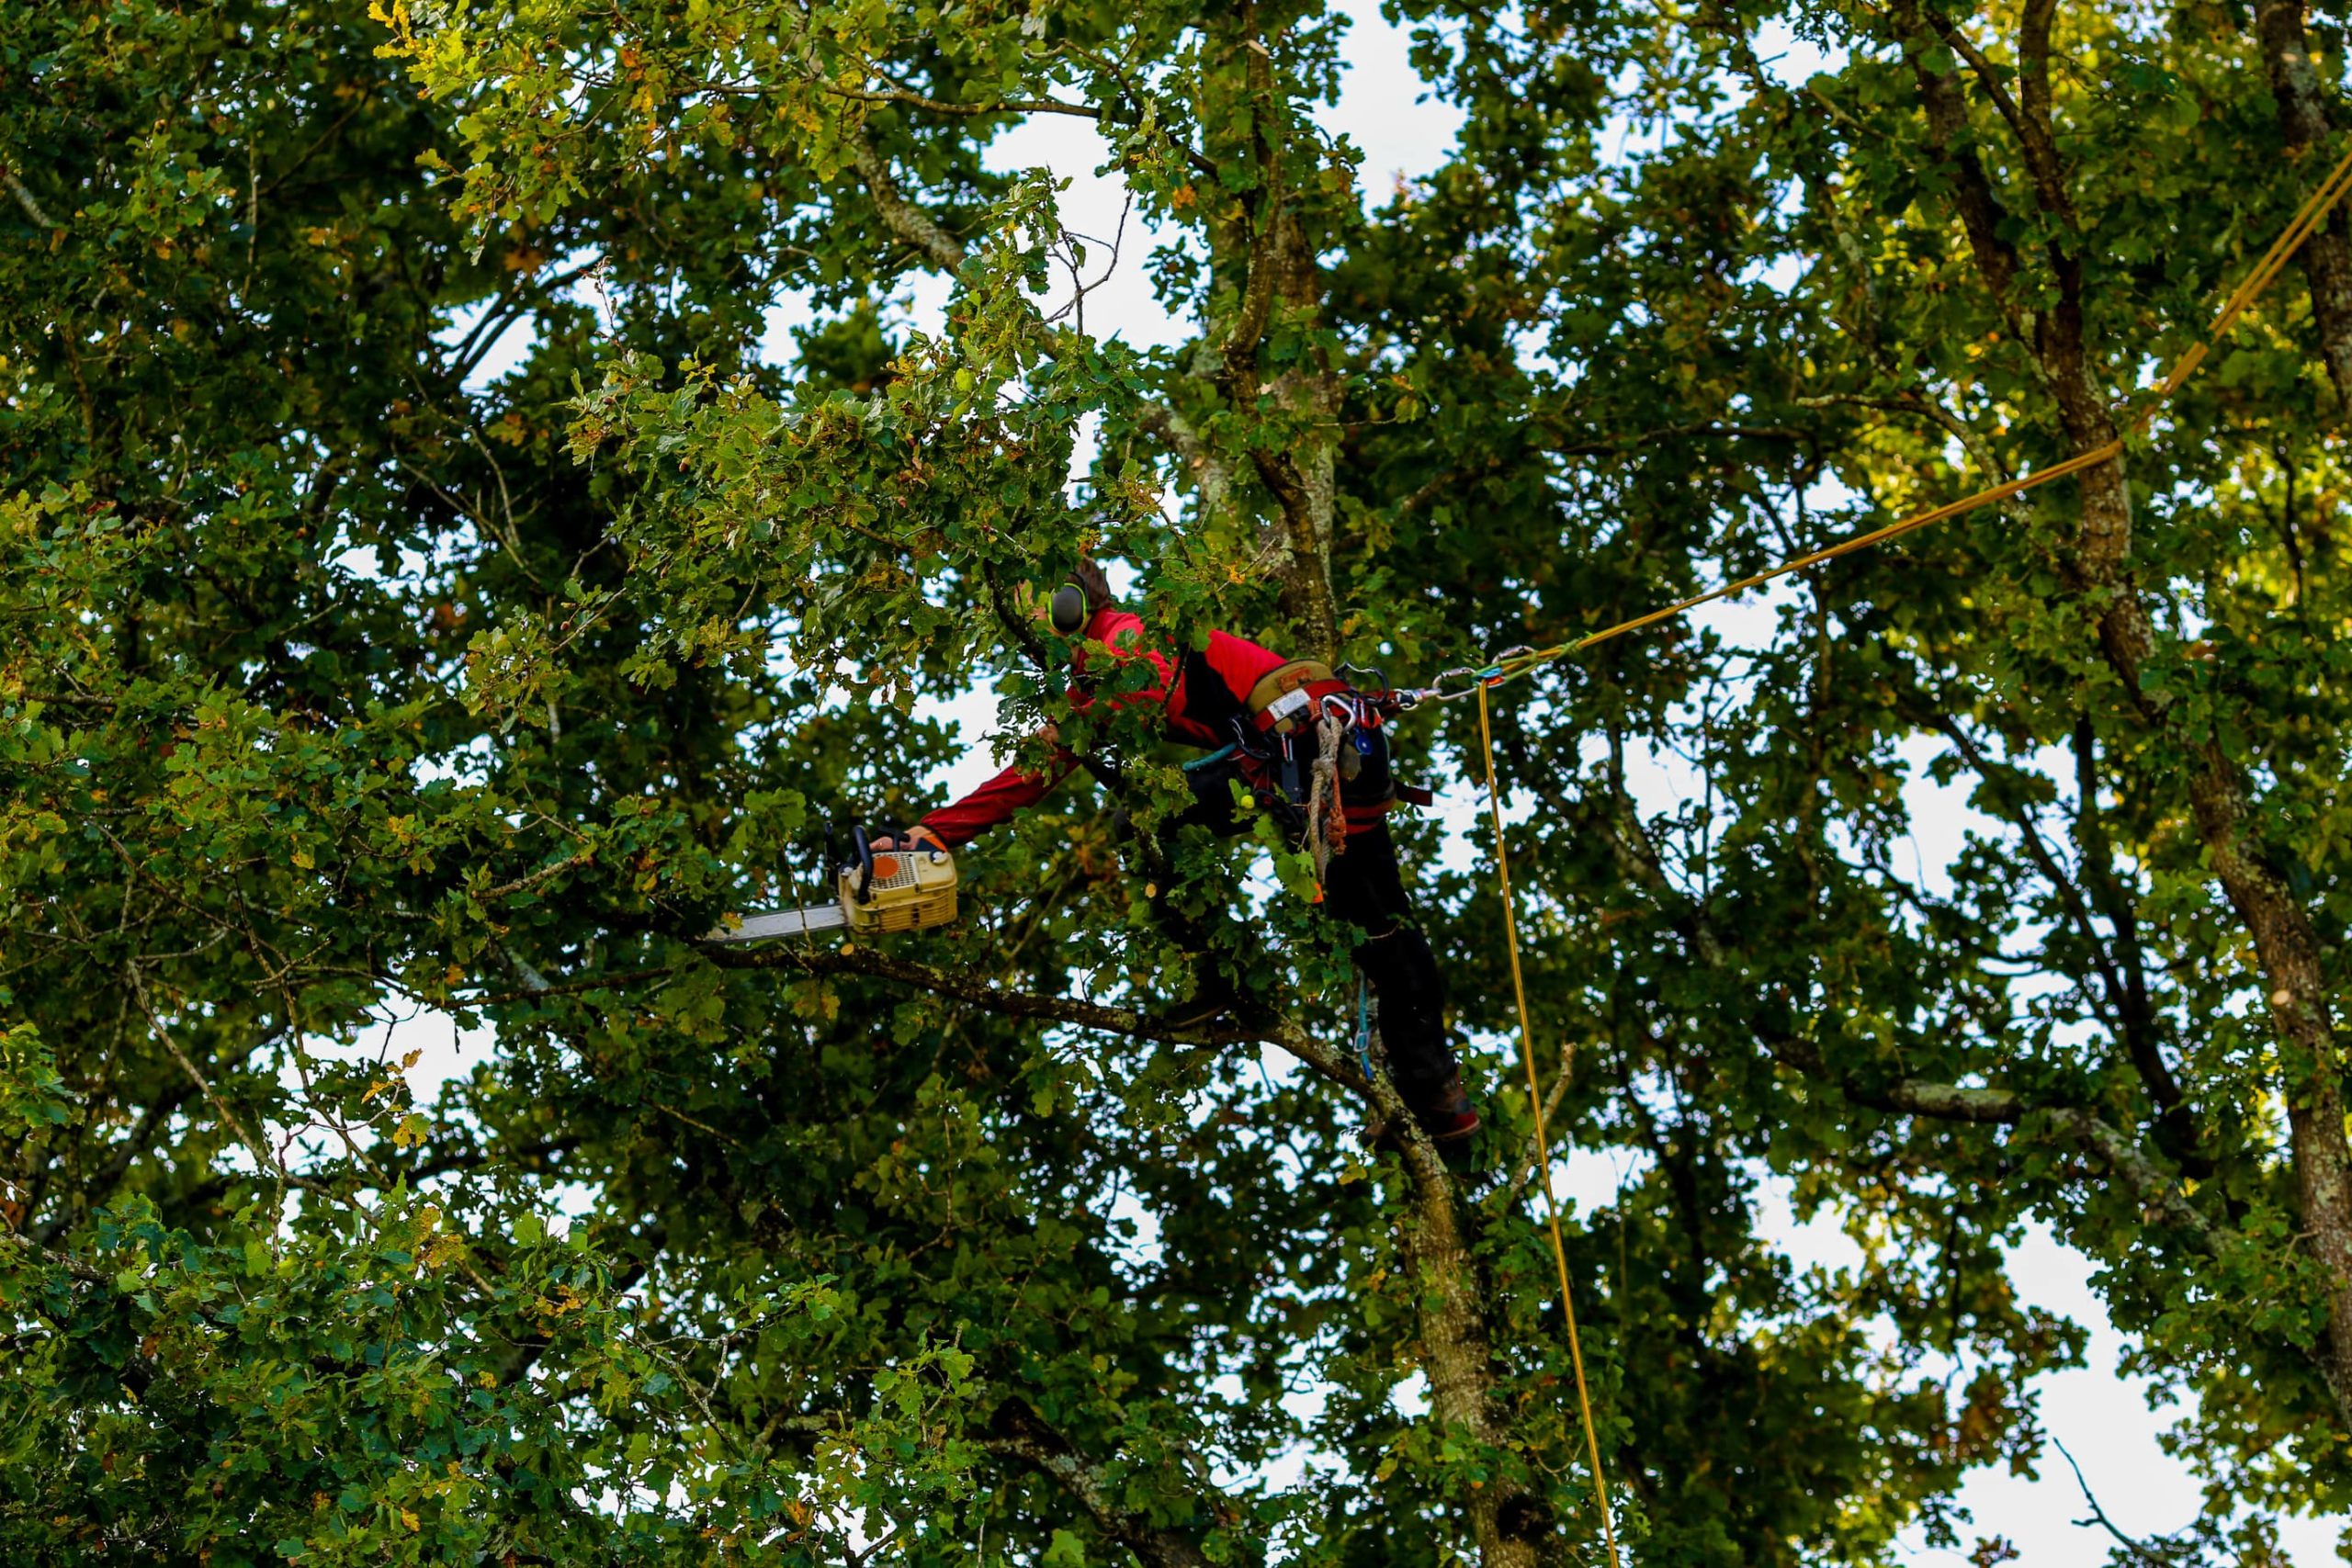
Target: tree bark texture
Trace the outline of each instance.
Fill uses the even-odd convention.
[[[1463,1228],[1454,1184],[1435,1150],[1425,1139],[1410,1137],[1405,1151],[1413,1206],[1405,1241],[1413,1267],[1418,1303],[1418,1327],[1432,1416],[1441,1426],[1462,1428],[1482,1446],[1501,1446],[1507,1438],[1493,1400],[1493,1358],[1481,1290],[1482,1277]],[[1521,1486],[1498,1479],[1472,1493],[1467,1510],[1482,1568],[1540,1568],[1556,1558],[1559,1536],[1547,1506]]]
[[[1216,350],[1198,362],[1230,410],[1258,409],[1268,414],[1249,435],[1249,460],[1278,513],[1261,532],[1262,554],[1275,564],[1283,612],[1294,633],[1293,653],[1329,661],[1336,658],[1338,618],[1330,578],[1331,536],[1336,507],[1336,421],[1342,389],[1319,351],[1268,376],[1261,354],[1270,330],[1304,327],[1320,318],[1325,287],[1300,198],[1293,196],[1289,167],[1295,141],[1259,29],[1255,4],[1244,3],[1230,25],[1211,29],[1214,46],[1240,65],[1240,96],[1213,118],[1249,129],[1232,153],[1254,165],[1260,180],[1229,218],[1210,225],[1212,262],[1220,295],[1229,291],[1237,304],[1209,333]]]
[[[2278,117],[2282,138],[2295,173],[2306,185],[2325,171],[2325,150],[2332,129],[2315,57],[2306,28],[2303,0],[2257,0],[2255,9],[2256,34]],[[2338,399],[2338,421],[2352,415],[2352,214],[2341,206],[2304,243],[2298,259],[2309,288],[2323,357]]]

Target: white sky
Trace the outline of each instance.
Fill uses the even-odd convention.
[[[2025,1303],[2065,1314],[2090,1330],[2087,1368],[2040,1377],[2032,1386],[2047,1432],[2072,1450],[2110,1518],[2134,1536],[2158,1536],[2188,1524],[2198,1508],[2197,1479],[2157,1443],[2178,1410],[2149,1408],[2147,1382],[2117,1371],[2123,1345],[2091,1288],[2091,1260],[2040,1230],[2009,1251],[2010,1274]],[[1365,154],[1360,175],[1368,207],[1385,199],[1397,176],[1416,177],[1436,169],[1450,152],[1462,115],[1431,98],[1409,63],[1408,33],[1354,0],[1342,100],[1321,116],[1328,129],[1347,134]],[[1962,1537],[2002,1535],[2019,1551],[2022,1568],[2104,1568],[2112,1540],[2093,1526],[2072,1475],[2052,1447],[2044,1450],[2033,1478],[1980,1469],[1963,1483],[1959,1500],[1974,1517]],[[1092,173],[1104,160],[1102,141],[1086,121],[1046,115],[1001,138],[989,160],[1000,170],[1045,165],[1071,181],[1062,198],[1065,225],[1106,241],[1119,224],[1121,184]],[[1154,237],[1131,216],[1117,272],[1087,299],[1089,329],[1143,346],[1181,342],[1190,332],[1155,302],[1142,266]],[[1939,788],[1917,772],[1905,794],[1914,809],[1919,862],[1932,872],[1950,863],[1970,827],[1991,827],[1966,807],[1963,787]],[[425,1053],[412,1075],[420,1101],[429,1101],[438,1082],[482,1059],[488,1040],[461,1038],[447,1017],[427,1013],[394,1028],[391,1055],[417,1046]],[[1853,1261],[1854,1248],[1828,1216],[1797,1225],[1782,1183],[1767,1182],[1765,1235],[1799,1264],[1835,1267]],[[958,727],[967,753],[933,783],[958,792],[995,771],[985,739],[995,717],[993,697],[978,691],[921,710]],[[1584,1206],[1608,1203],[1626,1171],[1600,1151],[1567,1155],[1562,1190]],[[2301,1568],[2330,1563],[2342,1529],[2336,1521],[2289,1520],[2282,1526],[2291,1561]],[[1711,609],[1704,617],[1735,640],[1753,640],[1771,626],[1769,593]],[[1636,782],[1645,807],[1663,808],[1697,791],[1700,782],[1678,767],[1653,765]],[[947,303],[945,279],[931,278],[907,291],[903,313],[910,322],[937,333]],[[1439,809],[1463,856],[1485,810],[1476,794],[1459,789]],[[1801,42],[1785,38],[1760,39],[1777,72],[1803,78],[1818,61]],[[1927,1549],[1914,1530],[1898,1555],[1925,1568],[1964,1568],[1967,1551]],[[806,311],[787,306],[774,316],[767,343],[781,359]],[[486,384],[519,360],[528,343],[519,333],[477,376]],[[1621,128],[1611,145],[1637,150],[1652,141],[1634,128]],[[1091,272],[1108,249],[1091,246]]]

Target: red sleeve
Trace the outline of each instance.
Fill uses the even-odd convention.
[[[926,815],[921,822],[950,848],[958,847],[1045,797],[1076,769],[1077,760],[1067,749],[1056,747],[1049,773],[1032,773],[1012,764],[958,800]],[[1146,645],[1144,623],[1134,614],[1114,608],[1098,611],[1086,630],[1086,639],[1109,646],[1113,660],[1122,665],[1137,659],[1148,661],[1152,681],[1139,691],[1114,694],[1110,701],[1116,709],[1140,705],[1165,708],[1179,677],[1170,660]],[[1090,694],[1074,685],[1070,694],[1074,706],[1083,708],[1091,701]]]
[[[1205,654],[1206,664],[1219,677],[1237,702],[1245,702],[1263,676],[1291,661],[1284,656],[1252,641],[1217,629],[1210,631]]]
[[[1111,699],[1113,707],[1123,708],[1134,705],[1166,706],[1181,678],[1171,660],[1163,653],[1148,646],[1145,626],[1139,616],[1122,609],[1109,608],[1097,612],[1086,629],[1086,639],[1107,646],[1114,662],[1123,666],[1138,659],[1148,661],[1153,675],[1148,684],[1134,692],[1115,694]],[[1071,693],[1074,706],[1084,707],[1091,698],[1074,686]]]
[[[984,830],[1010,819],[1016,812],[1041,800],[1063,781],[1076,766],[1076,759],[1066,750],[1056,749],[1050,772],[1038,774],[1011,764],[957,801],[926,814],[921,822],[950,848],[959,847]]]

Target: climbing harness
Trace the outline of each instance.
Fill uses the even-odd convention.
[[[1618,1568],[1619,1555],[1591,1405],[1550,1170],[1550,1147],[1522,975],[1500,796],[1495,776],[1488,691],[1541,666],[1799,570],[1884,543],[2121,456],[2128,437],[2143,433],[2166,403],[2352,186],[2352,153],[2347,153],[2300,208],[2286,228],[2225,302],[2206,333],[2184,353],[2128,422],[2126,434],[2065,460],[1961,499],[1550,648],[1508,648],[1479,669],[1448,669],[1429,687],[1373,693],[1368,700],[1384,712],[1396,715],[1425,705],[1476,697],[1486,786],[1491,808],[1497,867],[1520,1032],[1520,1052],[1530,1092],[1540,1174],[1593,1488],[1611,1568]],[[1573,1049],[1563,1042],[1563,1077],[1573,1066]]]
[[[1385,718],[1396,710],[1385,693],[1363,691],[1320,661],[1303,659],[1279,666],[1256,682],[1232,722],[1234,742],[1184,766],[1193,773],[1235,757],[1261,801],[1288,830],[1304,833],[1314,849],[1318,883],[1330,857],[1344,852],[1348,829],[1347,812],[1383,808],[1396,802],[1425,806],[1434,799],[1429,791],[1402,784],[1394,777]]]

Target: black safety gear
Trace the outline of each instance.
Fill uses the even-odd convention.
[[[1348,832],[1345,852],[1330,858],[1325,875],[1325,908],[1333,918],[1362,929],[1365,935],[1351,954],[1373,989],[1393,1077],[1402,1097],[1434,1134],[1449,1124],[1447,1114],[1461,1093],[1459,1070],[1444,1021],[1446,993],[1442,972],[1424,935],[1416,924],[1387,824],[1377,818]],[[1239,833],[1246,824],[1236,815],[1230,782],[1239,774],[1228,762],[1187,773],[1194,803],[1161,826],[1163,835],[1196,824],[1221,837]],[[1176,913],[1160,889],[1151,902],[1161,923],[1181,943],[1200,952],[1207,946],[1207,932],[1199,919]]]
[[[1104,573],[1096,562],[1083,557],[1050,598],[1050,622],[1057,635],[1074,637],[1083,633],[1095,614],[1116,604]]]

